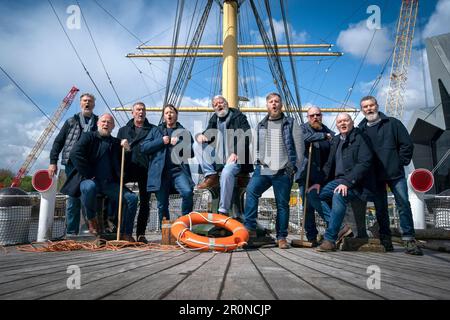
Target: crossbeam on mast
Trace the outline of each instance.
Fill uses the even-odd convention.
[[[211,107],[186,106],[184,107],[179,107],[178,110],[180,112],[214,112],[213,108]],[[353,113],[359,112],[359,110],[355,108],[321,108],[321,112],[326,113],[338,113],[342,112]],[[242,107],[239,109],[241,112],[260,113],[267,113],[267,108],[255,107]],[[113,109],[113,111],[122,112],[131,112],[133,107],[118,107]],[[157,112],[161,113],[163,108],[159,107],[146,107],[146,112]],[[302,108],[300,112],[307,112],[308,108]],[[283,111],[285,111],[283,106]]]
[[[176,57],[174,58],[191,57],[195,56],[198,57],[224,57],[223,53],[219,52],[199,52],[195,54],[175,53],[176,54],[168,53],[153,53],[131,54],[127,54],[126,58],[159,58]],[[344,54],[340,52],[291,52],[291,54],[288,52],[278,52],[278,56],[290,56],[288,55],[297,56],[341,56]],[[266,52],[238,52],[238,56],[243,57],[265,57],[269,55],[275,55],[273,54],[269,54]]]

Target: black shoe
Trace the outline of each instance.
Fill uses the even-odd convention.
[[[413,255],[423,256],[423,253],[420,247],[418,246],[416,241],[414,240],[410,240],[405,242],[405,253]]]
[[[393,252],[394,250],[394,249],[391,238],[390,236],[380,236],[380,241],[383,246],[384,247],[386,252]]]
[[[137,242],[142,242],[140,243],[148,244],[148,241],[144,235],[141,235],[137,236]]]

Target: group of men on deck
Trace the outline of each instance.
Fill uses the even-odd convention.
[[[372,201],[375,205],[381,243],[388,252],[393,250],[390,229],[386,185],[393,192],[398,209],[406,253],[418,255],[423,254],[414,238],[414,228],[407,190],[404,168],[412,159],[413,145],[406,129],[401,122],[379,112],[376,98],[369,96],[362,98],[360,104],[365,118],[356,128],[349,114],[339,113],[336,119],[337,135],[323,124],[321,110],[316,107],[308,108],[307,121],[300,126],[294,118],[283,113],[281,96],[277,93],[269,93],[266,98],[267,115],[252,130],[245,115],[237,109],[229,107],[224,96],[215,96],[212,101],[214,112],[205,131],[194,138],[178,121],[178,110],[172,105],[163,106],[163,122],[157,126],[147,121],[144,102],[136,102],[132,109],[133,119],[120,129],[116,139],[110,135],[115,126],[113,115],[105,114],[99,117],[93,114],[96,99],[90,94],[81,95],[81,112],[67,120],[55,140],[50,156],[49,176],[53,176],[57,171],[58,158],[61,152],[67,180],[61,191],[69,196],[67,211],[67,234],[79,233],[80,207],[85,212],[90,232],[94,234],[99,232],[96,214],[96,196],[100,194],[109,198],[108,221],[115,221],[119,203],[121,148],[125,151],[124,182],[137,182],[139,189],[139,211],[136,231],[137,241],[146,243],[145,233],[149,212],[150,193],[154,192],[157,198],[160,224],[164,217],[169,218],[169,195],[175,191],[182,196],[182,215],[192,211],[194,185],[187,160],[195,156],[206,179],[196,187],[200,189],[220,188],[219,213],[230,215],[235,182],[239,174],[253,173],[246,190],[246,201],[243,216],[244,224],[250,235],[247,248],[258,246],[257,222],[258,201],[266,190],[273,186],[276,204],[276,236],[278,248],[289,249],[288,237],[290,191],[295,180],[299,185],[302,198],[307,201],[305,224],[307,238],[320,251],[334,251],[338,242],[353,233],[350,227],[343,223],[347,206],[352,203],[353,208],[358,207],[355,217],[359,222],[358,237],[367,237],[365,226],[366,201]],[[138,203],[138,197],[124,186],[123,199],[124,204],[121,239],[134,242],[132,235]],[[327,228],[322,241],[318,242],[318,233],[315,223],[315,211],[325,221]]]

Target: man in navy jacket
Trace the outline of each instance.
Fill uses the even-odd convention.
[[[423,255],[422,251],[417,245],[415,238],[415,232],[411,209],[408,196],[404,167],[410,163],[413,153],[413,143],[404,125],[397,119],[392,117],[388,117],[379,111],[377,100],[371,96],[361,98],[360,105],[365,118],[359,125],[360,129],[367,134],[370,139],[375,155],[375,168],[377,180],[377,191],[374,200],[381,241],[387,251],[393,251],[390,228],[386,184],[390,188],[394,196],[398,210],[400,219],[400,225],[402,232],[402,239],[405,245],[406,253],[414,255]]]

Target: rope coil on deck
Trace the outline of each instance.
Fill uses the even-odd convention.
[[[242,247],[247,243],[249,236],[247,229],[238,221],[227,216],[213,213],[206,213],[192,212],[187,215],[182,216],[173,223],[171,229],[171,233],[176,239],[177,244],[182,248],[186,250],[199,251],[209,251],[209,250],[225,252],[234,250]],[[221,227],[233,233],[233,235],[228,237],[214,238],[206,237],[195,234],[192,230],[192,226],[198,224],[203,224],[208,223],[213,224],[218,227]]]

